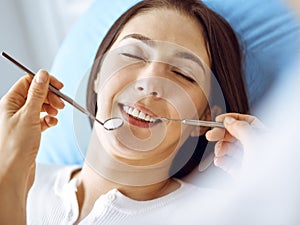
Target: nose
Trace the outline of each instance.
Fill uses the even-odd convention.
[[[166,79],[163,79],[163,75],[167,73],[167,66],[162,64],[163,63],[150,63],[149,65],[139,72],[138,79],[135,85],[135,89],[139,92],[144,95],[150,95],[154,97],[163,97],[164,93],[164,82],[166,82]]]
[[[161,97],[160,91],[159,93],[156,89],[157,88],[150,88],[148,84],[147,86],[143,84],[147,83],[145,81],[143,82],[139,82],[139,86],[138,84],[136,89],[140,92],[144,92],[146,95],[150,95],[156,97]]]

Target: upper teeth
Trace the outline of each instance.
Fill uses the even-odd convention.
[[[128,114],[136,118],[147,121],[148,122],[155,122],[155,119],[148,115],[149,114],[145,114],[145,113],[140,111],[135,108],[134,108],[127,106],[123,106],[123,110]]]

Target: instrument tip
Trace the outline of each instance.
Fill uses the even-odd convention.
[[[5,59],[10,59],[11,58],[6,52],[2,51],[1,53],[2,57],[7,58]]]

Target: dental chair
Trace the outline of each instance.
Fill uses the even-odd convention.
[[[243,48],[244,59],[244,66],[246,73],[245,79],[252,112],[254,115],[260,102],[276,80],[281,79],[281,74],[288,67],[295,57],[298,46],[299,25],[292,12],[279,0],[270,0],[266,1],[258,0],[245,1],[241,0],[205,0],[204,3],[224,17],[232,26],[236,32]],[[95,0],[89,9],[81,16],[65,39],[55,58],[52,68],[50,72],[65,84],[62,92],[78,100],[78,89],[82,90],[83,79],[88,73],[92,65],[97,49],[108,29],[119,16],[130,6],[136,3],[136,0],[124,0],[114,4],[110,1]],[[76,164],[81,165],[84,160],[84,140],[78,140],[78,136],[86,132],[74,126],[74,109],[66,103],[66,108],[58,114],[59,124],[45,132],[42,137],[41,145],[37,160],[39,163],[56,164]],[[208,152],[204,156],[197,170],[185,179],[192,183],[197,183],[202,175],[211,165],[214,153]]]

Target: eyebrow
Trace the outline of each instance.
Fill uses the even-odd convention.
[[[190,60],[196,63],[201,67],[204,72],[205,70],[204,66],[202,62],[199,58],[192,54],[187,52],[177,52],[175,55],[175,57],[181,58],[185,59]]]
[[[129,38],[132,38],[143,41],[148,41],[152,40],[150,38],[143,35],[134,33],[135,34],[130,34],[125,36],[125,37],[122,38],[122,40]]]
[[[154,43],[151,41],[154,41],[150,38],[143,35],[134,33],[135,34],[130,34],[125,36],[120,40],[122,40],[126,39],[131,38],[141,41],[145,44],[151,47],[154,47]]]
[[[192,54],[187,52],[177,52],[175,55],[175,57],[190,60],[196,63],[201,67],[203,71],[206,71],[202,62],[199,58]],[[152,47],[154,45],[148,41],[152,41],[152,39],[143,35],[134,33],[135,34],[130,34],[123,37],[121,40],[128,39],[126,38],[131,38],[139,40]]]

